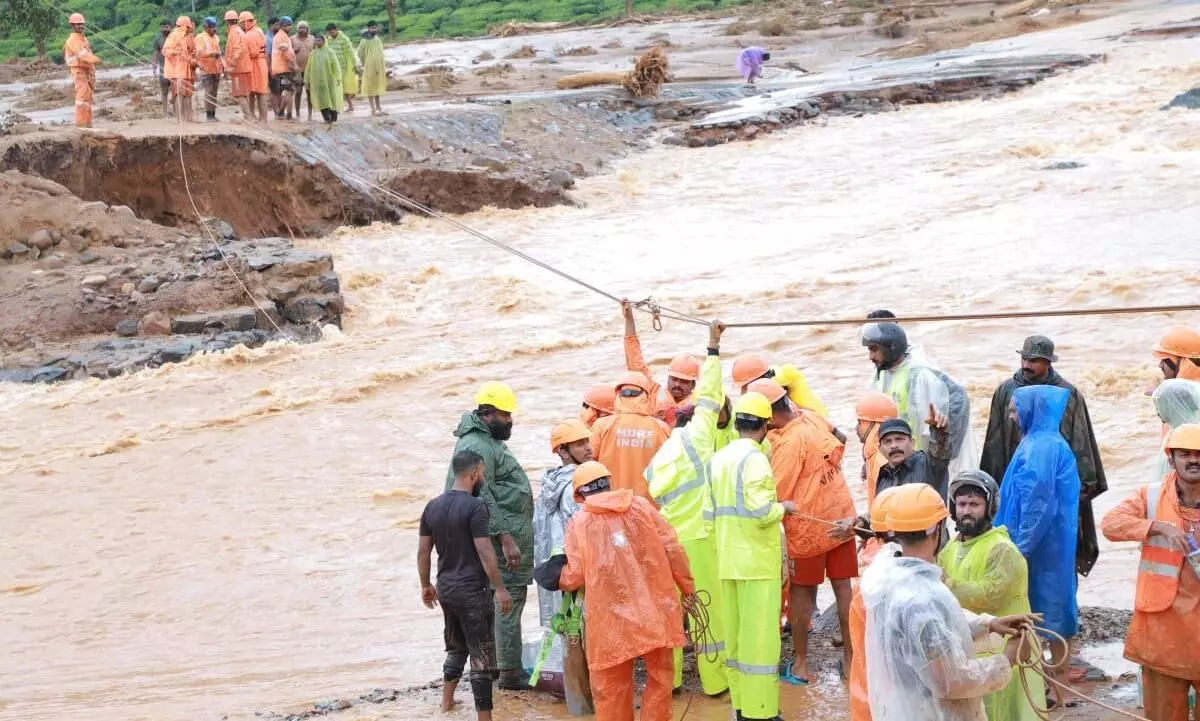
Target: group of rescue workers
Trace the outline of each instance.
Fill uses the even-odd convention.
[[[1055,344],[1044,336],[1030,336],[1019,351],[1022,367],[994,393],[982,457],[976,464],[966,392],[914,345],[888,311],[873,311],[860,337],[876,370],[871,389],[855,408],[868,512],[858,516],[842,470],[845,438],[795,365],[770,366],[760,355],[742,355],[732,364],[736,401],[723,388],[720,345],[724,325],[712,322],[704,361],[683,354],[670,362],[664,396],[643,359],[631,304],[624,305],[626,373],[615,383],[587,390],[579,416],[553,426],[549,448],[562,464],[545,472],[536,502],[528,478],[507,446],[518,404],[511,388],[495,380],[484,384],[460,424],[445,494],[431,502],[422,518],[419,566],[425,604],[441,603],[446,622],[445,709],[470,655],[471,682],[480,719],[491,719],[493,677],[502,689],[530,689],[522,657],[520,620],[530,582],[538,581],[543,624],[551,634],[551,615],[581,618],[590,688],[599,720],[614,721],[634,718],[634,660],[642,657],[646,673],[641,719],[670,720],[673,690],[682,687],[683,647],[692,646],[703,693],[728,696],[738,719],[780,719],[779,683],[808,684],[808,630],[819,585],[829,577],[837,603],[843,657],[837,667],[849,684],[851,719],[968,721],[1034,719],[1038,708],[1076,702],[1023,666],[1016,638],[1037,625],[1068,641],[1048,643],[1061,683],[1074,681],[1070,640],[1078,633],[1077,574],[1088,574],[1099,555],[1091,501],[1108,488],[1083,395],[1054,370]],[[1141,666],[1145,715],[1152,721],[1187,721],[1189,690],[1200,686],[1200,546],[1200,333],[1175,325],[1153,347],[1165,379],[1152,394],[1165,437],[1153,480],[1104,516],[1102,531],[1111,540],[1141,543],[1133,616],[1124,655]],[[781,617],[787,612],[795,657],[781,660]],[[430,581],[431,551],[438,552],[437,586]],[[708,611],[704,629],[694,622],[701,607]]]
[[[228,78],[231,94],[246,120],[264,123],[268,121],[268,104],[278,120],[299,117],[302,96],[307,99],[307,119],[311,121],[314,106],[328,125],[336,122],[341,111],[353,112],[353,98],[360,93],[367,96],[372,115],[384,114],[379,100],[386,89],[386,67],[378,22],[370,21],[356,50],[349,36],[332,23],[327,25],[325,35],[310,32],[307,22],[298,22],[296,34],[291,34],[293,23],[291,17],[270,18],[266,34],[251,12],[228,10],[224,15],[226,38],[224,51],[216,17],[204,17],[200,33],[189,16],[180,16],[174,24],[164,20],[154,46],[152,65],[161,90],[164,115],[173,115],[183,122],[194,121],[194,94],[202,90],[206,120],[217,121],[218,94],[221,78]],[[68,20],[72,30],[64,46],[64,60],[74,78],[76,126],[86,128],[93,126],[92,104],[96,85],[96,68],[101,62],[89,46],[84,15],[74,12]]]

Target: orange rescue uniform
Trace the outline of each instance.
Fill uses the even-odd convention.
[[[814,412],[802,410],[784,428],[767,434],[771,447],[770,460],[776,484],[776,496],[780,501],[793,500],[804,515],[831,521],[849,519],[855,517],[855,508],[841,469],[844,446],[833,433],[833,427],[823,418]],[[783,521],[787,542],[787,554],[789,559],[810,558],[824,555],[846,542],[828,537],[830,525],[788,514]]]
[[[849,626],[853,653],[849,677],[850,717],[851,721],[872,721],[867,678],[865,645],[866,625],[866,612],[860,589],[855,586],[849,611]]]
[[[887,458],[880,449],[879,431],[880,423],[874,423],[863,444],[863,455],[864,459],[863,472],[869,507],[874,501],[880,471],[887,465]],[[858,556],[860,571],[870,564],[883,544],[878,538],[871,537],[863,543]]]
[[[673,648],[685,646],[682,608],[678,595],[696,592],[686,555],[672,527],[648,501],[635,496],[627,489],[588,496],[568,525],[564,546],[568,561],[560,576],[560,588],[570,591],[585,588],[587,598],[586,655],[598,721],[631,721],[634,717],[633,661],[642,656],[647,670],[647,685],[642,698],[641,719],[645,721],[670,721],[672,717]]]
[[[189,97],[193,94],[195,65],[196,61],[195,41],[186,25],[174,28],[165,43],[162,51],[165,58],[164,69],[164,77],[171,82],[172,92],[178,97]]]
[[[610,483],[613,490],[626,489],[632,490],[636,495],[652,503],[644,473],[659,449],[670,435],[670,430],[664,422],[654,417],[653,395],[644,393],[634,398],[618,396],[614,404],[615,414],[597,420],[592,427],[591,442],[594,458],[611,471]]]
[[[75,122],[78,127],[92,127],[92,105],[96,79],[95,66],[100,61],[92,52],[88,41],[82,33],[72,32],[63,47],[64,59],[70,70],[74,82],[75,98]]]
[[[652,414],[665,422],[669,429],[675,427],[677,411],[681,408],[690,404],[690,398],[686,398],[681,402],[677,403],[659,384],[654,381],[651,371],[645,362],[640,343],[639,335],[624,336],[624,348],[627,370],[639,372],[646,376],[650,381],[651,387],[648,394],[653,400],[655,405]]]
[[[223,65],[221,55],[220,38],[217,34],[210,35],[206,32],[202,32],[195,37],[196,62],[200,71],[209,75],[217,75],[223,72]]]
[[[228,26],[228,35],[225,54],[225,65],[230,75],[232,96],[236,98],[248,96],[250,91],[251,73],[252,63],[245,46],[245,32],[239,25]]]
[[[279,75],[293,71],[295,67],[295,53],[291,43],[291,37],[282,29],[277,32],[273,39],[271,65],[271,75]]]
[[[1126,638],[1124,657],[1143,666],[1144,705],[1147,716],[1155,721],[1187,721],[1188,713],[1188,686],[1200,689],[1200,628],[1200,580],[1186,564],[1183,554],[1170,548],[1159,536],[1149,537],[1153,521],[1174,525],[1186,534],[1200,530],[1200,509],[1184,508],[1179,501],[1175,471],[1170,471],[1161,483],[1141,488],[1107,513],[1102,522],[1103,533],[1111,542],[1136,541],[1143,544],[1135,594],[1134,612]],[[1152,518],[1147,507],[1156,506]]]
[[[255,25],[244,32],[245,48],[251,64],[250,73],[250,83],[249,92],[255,94],[264,96],[269,94],[265,36],[262,30]]]

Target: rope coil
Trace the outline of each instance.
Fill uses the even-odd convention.
[[[1048,660],[1039,634],[1056,641],[1064,648],[1069,648],[1066,640],[1060,635],[1048,629],[1030,626],[1023,630],[1017,638],[1018,647],[1017,651],[1019,675],[1025,696],[1038,718],[1044,721],[1057,721],[1065,717],[1067,712],[1065,702],[1057,716],[1053,716],[1046,699],[1035,699],[1024,671],[1031,671],[1041,676],[1047,684],[1051,684],[1061,691],[1065,691],[1106,710],[1126,717],[1135,721],[1151,721],[1144,717],[1116,707],[1084,694],[1052,677],[1052,672],[1061,670],[1069,664],[1069,653],[1064,653],[1062,658],[1057,663]]]

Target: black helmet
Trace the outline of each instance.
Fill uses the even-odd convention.
[[[905,356],[908,350],[908,342],[905,332],[898,324],[889,322],[869,323],[864,326],[861,333],[862,346],[878,345],[885,350],[886,365],[890,366]]]
[[[951,517],[957,522],[955,497],[962,488],[973,488],[981,491],[986,500],[989,520],[995,518],[998,509],[999,497],[999,488],[992,475],[980,470],[966,470],[958,473],[950,483],[948,492],[949,500],[948,504]]]

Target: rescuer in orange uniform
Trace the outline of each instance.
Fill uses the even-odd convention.
[[[248,100],[251,80],[251,62],[245,46],[245,33],[239,23],[239,13],[235,10],[230,10],[225,13],[224,18],[228,33],[225,54],[225,68],[230,80],[231,95],[237,102],[242,112],[243,118],[247,119],[251,118]]]
[[[771,367],[762,356],[755,354],[747,354],[736,358],[732,368],[733,383],[744,393],[749,384],[758,379],[771,379],[784,387],[791,401],[799,408],[815,412],[822,417],[828,417],[828,410],[821,400],[809,386],[803,372],[796,366],[790,363],[777,367]]]
[[[571,592],[583,587],[587,598],[585,636],[587,660],[598,721],[634,721],[634,659],[642,657],[648,678],[641,705],[641,721],[670,721],[672,717],[673,648],[684,646],[683,609],[698,603],[686,555],[671,526],[649,502],[634,495],[632,491],[612,489],[608,468],[592,460],[577,467],[573,483],[580,508],[569,524],[565,544],[565,564],[559,555],[558,589]]]
[[[854,650],[849,673],[849,688],[851,721],[872,721],[867,677],[866,646],[865,642],[866,630],[866,611],[860,590],[855,587],[849,611],[849,638]],[[891,534],[887,516],[896,486],[882,492],[872,502],[868,511],[873,534],[872,539],[881,548]],[[894,555],[881,558],[880,562],[888,562]]]
[[[1200,381],[1200,334],[1188,327],[1179,325],[1170,327],[1154,346],[1152,350],[1166,379],[1178,378],[1186,380]]]
[[[614,407],[616,395],[615,387],[610,384],[602,384],[591,387],[585,392],[582,403],[583,407],[578,418],[590,428],[601,418],[612,415],[615,411]]]
[[[266,98],[269,93],[268,76],[268,59],[266,55],[266,39],[262,30],[257,27],[254,14],[244,10],[239,16],[244,33],[244,45],[250,64],[249,107],[251,112],[250,119],[256,118],[262,123],[267,123],[267,109]]]
[[[684,354],[676,356],[670,363],[667,373],[667,395],[660,398],[660,386],[654,382],[652,374],[645,362],[636,328],[633,305],[627,300],[621,300],[625,326],[624,347],[627,370],[641,373],[650,379],[651,387],[647,392],[655,403],[655,415],[666,423],[669,428],[674,428],[676,424],[676,414],[682,408],[691,404],[690,399],[700,374],[700,362],[693,356]]]
[[[217,97],[221,76],[224,71],[219,35],[217,33],[217,20],[211,16],[203,20],[204,30],[195,37],[196,61],[204,94],[204,105],[207,122],[216,122]]]
[[[92,105],[96,79],[95,67],[101,63],[100,59],[93,54],[84,32],[86,20],[82,14],[74,13],[68,18],[72,31],[63,47],[64,58],[73,78],[75,94],[75,121],[78,128],[92,128]]]
[[[615,414],[598,420],[592,427],[592,445],[594,457],[612,471],[612,486],[614,490],[629,489],[642,498],[653,502],[643,475],[658,450],[669,437],[671,431],[666,424],[654,416],[653,383],[642,373],[631,371],[624,374],[616,386]]]
[[[813,412],[800,409],[793,405],[784,388],[773,380],[761,379],[749,384],[748,391],[762,394],[772,405],[771,426],[776,429],[768,434],[772,470],[778,500],[791,500],[803,514],[788,515],[783,519],[789,572],[789,612],[795,651],[794,660],[786,665],[781,679],[796,685],[808,683],[808,630],[818,588],[828,575],[836,598],[843,639],[843,675],[848,672],[853,651],[849,641],[848,614],[852,593],[851,579],[858,577],[857,555],[852,528],[855,515],[854,504],[841,470],[844,444],[828,421]]]
[[[164,44],[163,53],[165,60],[164,75],[170,82],[172,96],[176,111],[176,117],[186,123],[194,120],[194,108],[192,100],[194,88],[196,61],[196,47],[193,35],[194,24],[188,16],[181,16],[177,19],[176,27]]]
[[[1141,555],[1135,593],[1134,612],[1126,638],[1124,657],[1142,666],[1145,716],[1152,721],[1187,721],[1189,717],[1189,688],[1200,692],[1200,579],[1200,547],[1197,543],[1200,532],[1200,425],[1190,424],[1177,427],[1168,438],[1166,448],[1172,467],[1160,482],[1139,489],[1107,514],[1102,521],[1103,534],[1111,541],[1140,541]]]

